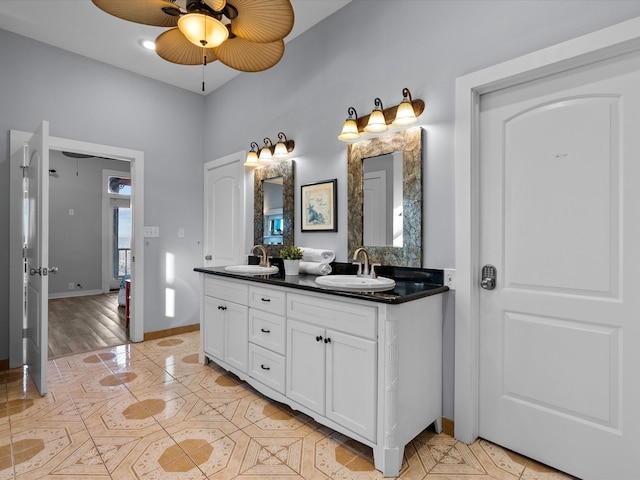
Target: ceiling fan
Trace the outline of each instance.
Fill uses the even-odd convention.
[[[163,27],[173,27],[158,36],[155,42],[156,52],[163,60],[182,65],[204,65],[217,60],[234,69],[245,72],[256,72],[265,70],[277,64],[284,54],[284,38],[293,30],[294,12],[290,0],[91,0],[98,8],[118,18],[142,24]]]

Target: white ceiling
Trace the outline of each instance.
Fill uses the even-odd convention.
[[[165,28],[142,25],[116,18],[99,9],[89,0],[0,0],[0,28],[148,77],[194,92],[202,93],[203,67],[176,65],[162,59],[152,51],[142,48],[140,42],[147,39],[154,40]],[[291,0],[295,14],[294,30],[284,39],[288,42],[352,0]],[[204,70],[206,89],[206,95],[240,73],[217,61],[206,66]]]

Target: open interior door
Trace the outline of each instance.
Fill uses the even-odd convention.
[[[36,130],[24,150],[24,174],[27,181],[27,197],[25,218],[27,222],[26,235],[26,304],[27,314],[26,337],[27,365],[38,390],[43,397],[47,392],[48,322],[48,274],[57,270],[48,266],[49,179],[48,175],[49,165],[49,124],[44,120],[41,126]]]

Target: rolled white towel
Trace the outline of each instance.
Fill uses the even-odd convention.
[[[317,249],[306,247],[300,247],[304,255],[303,260],[307,262],[329,263],[335,260],[335,252],[329,250]]]
[[[312,262],[304,261],[304,260],[300,262],[299,270],[301,274],[302,273],[317,275],[327,275],[331,273],[332,267],[328,263]]]

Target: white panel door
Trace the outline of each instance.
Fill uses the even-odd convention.
[[[386,185],[386,172],[382,170],[381,171],[367,172],[363,174],[363,245],[382,246],[392,244],[387,238],[386,226],[387,220]]]
[[[40,394],[44,396],[47,392],[48,323],[48,279],[49,269],[48,260],[49,184],[48,172],[49,168],[48,122],[43,121],[41,126],[35,131],[27,146],[25,163],[28,177],[27,236],[26,242],[27,250],[27,298],[26,355],[29,371]]]
[[[204,254],[205,266],[216,266],[246,263],[245,233],[244,168],[244,152],[240,152],[207,163],[204,167],[205,184],[204,189],[205,204],[204,209]]]
[[[480,108],[481,166],[480,170],[481,262],[497,267],[496,288],[480,292],[479,403],[479,434],[483,437],[584,479],[632,479],[640,472],[640,381],[636,370],[640,362],[640,275],[640,161],[640,56],[628,56],[482,96]]]

